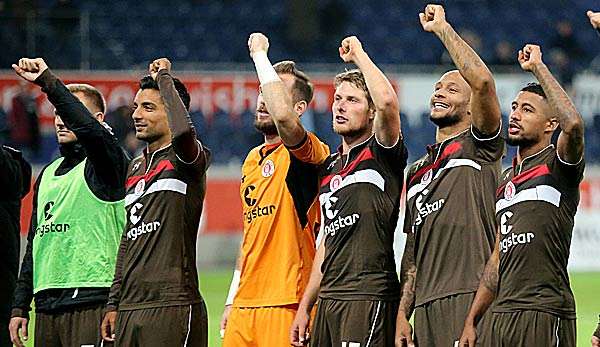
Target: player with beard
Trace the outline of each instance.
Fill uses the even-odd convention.
[[[196,264],[196,243],[206,186],[206,174],[210,161],[210,152],[199,141],[189,116],[190,97],[184,84],[171,75],[171,62],[164,57],[151,62],[148,75],[141,79],[134,101],[133,118],[138,139],[148,143],[143,153],[130,163],[125,187],[126,191],[125,206],[128,216],[122,235],[106,313],[102,322],[101,330],[104,341],[114,341],[117,346],[194,346],[204,347],[208,345],[207,317],[206,306],[200,294]]]
[[[407,238],[401,268],[402,290],[397,322],[396,346],[413,345],[412,328],[408,321],[414,309],[414,342],[422,346],[451,346],[459,339],[464,321],[477,288],[486,263],[492,252],[495,234],[494,209],[494,195],[501,166],[501,160],[504,150],[504,142],[501,136],[501,115],[492,74],[477,54],[454,30],[446,20],[443,6],[427,5],[424,12],[418,15],[424,30],[435,34],[445,46],[458,69],[444,74],[436,84],[430,102],[430,119],[437,126],[436,143],[427,147],[427,154],[409,167],[406,179],[406,208],[403,228]]]
[[[527,44],[519,53],[518,60],[522,69],[533,74],[540,83],[530,83],[520,91],[512,103],[507,143],[518,148],[512,166],[503,173],[501,183],[496,193],[496,218],[498,226],[497,240],[493,255],[488,262],[478,291],[466,321],[460,346],[475,346],[477,334],[475,325],[495,298],[492,318],[490,346],[576,346],[575,301],[571,290],[567,268],[575,216],[580,197],[579,186],[584,176],[584,123],[573,103],[543,62],[540,46]],[[550,142],[559,125],[561,130],[555,146]]]
[[[313,134],[304,129],[299,118],[307,109],[313,95],[313,87],[308,77],[291,61],[283,61],[272,66],[267,56],[269,45],[267,38],[263,34],[255,33],[249,37],[249,48],[260,82],[260,90],[255,117],[255,127],[264,135],[265,143],[251,150],[243,164],[240,191],[243,208],[244,231],[240,255],[231,285],[220,327],[224,335],[223,346],[284,346],[288,344],[288,331],[309,278],[315,251],[315,225],[318,221],[318,210],[310,208],[316,198],[318,190],[317,168],[329,155],[329,148]]]
[[[339,49],[340,58],[347,63],[353,63],[359,68],[338,74],[334,79],[335,91],[332,109],[334,131],[342,137],[342,146],[321,165],[319,197],[322,219],[319,247],[314,263],[309,284],[302,299],[294,323],[290,329],[290,342],[295,346],[311,345],[323,347],[332,346],[389,346],[394,343],[395,326],[394,322],[397,314],[399,285],[393,249],[393,239],[398,217],[403,180],[403,173],[408,155],[401,136],[398,98],[390,82],[369,57],[356,37],[344,38]],[[310,313],[318,297],[319,302],[309,342]]]

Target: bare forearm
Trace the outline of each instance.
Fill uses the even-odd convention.
[[[562,130],[568,133],[572,131],[580,132],[584,131],[581,125],[581,117],[575,107],[575,106],[565,91],[554,77],[548,68],[545,64],[538,64],[535,68],[533,72],[541,85],[545,93],[549,103],[557,117]]]
[[[490,258],[487,263],[481,278],[479,287],[466,320],[466,323],[476,325],[495,299],[498,288],[499,274],[498,276],[499,256],[498,252],[496,249]]]
[[[414,309],[415,298],[416,280],[417,268],[415,263],[414,254],[415,240],[414,235],[409,234],[406,243],[401,266],[401,296],[399,306],[399,312],[403,314],[408,320],[410,317]]]
[[[436,34],[445,46],[458,70],[472,88],[477,90],[487,88],[493,80],[492,74],[485,64],[475,51],[459,36],[450,24],[446,24],[441,31]]]
[[[362,54],[357,54],[356,59],[354,62],[358,67],[364,76],[367,87],[371,95],[374,104],[377,111],[383,111],[390,110],[390,113],[398,114],[399,105],[397,96],[390,82],[379,68],[375,65],[367,54],[363,52]]]
[[[310,312],[316,301],[320,290],[320,284],[323,276],[321,271],[321,267],[323,262],[325,250],[323,243],[317,251],[313,264],[311,273],[308,284],[299,305],[299,310],[303,310],[307,312]],[[321,242],[324,243],[324,240]]]
[[[261,86],[264,100],[268,111],[277,127],[278,133],[285,145],[293,147],[299,144],[304,137],[305,131],[298,117],[294,111],[292,98],[286,90],[284,83],[281,81],[273,81],[265,84]]]
[[[371,60],[365,52],[356,55],[354,62],[359,68],[363,74],[368,89],[374,104],[376,112],[373,128],[378,140],[385,146],[392,146],[397,142],[400,134],[400,126],[399,105],[398,98],[390,82],[383,73]]]

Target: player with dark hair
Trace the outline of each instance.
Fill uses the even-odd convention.
[[[0,146],[0,184],[3,188],[0,199],[0,242],[3,246],[4,250],[0,256],[0,273],[5,274],[0,284],[0,347],[7,347],[13,346],[7,327],[11,318],[11,307],[18,277],[19,265],[20,238],[21,200],[30,190],[31,176],[32,172],[30,164],[24,159],[21,152],[7,146]]]
[[[14,299],[10,329],[12,343],[22,347],[21,336],[27,340],[30,305],[33,297],[36,311],[35,346],[67,346],[100,345],[101,339],[98,329],[113,277],[119,238],[125,223],[124,202],[125,192],[124,187],[128,158],[109,129],[103,125],[105,104],[101,94],[93,86],[78,84],[65,86],[48,68],[44,60],[23,58],[13,68],[20,77],[39,86],[56,109],[55,126],[61,156],[46,166],[39,175],[34,187],[33,208],[27,246]]]
[[[403,227],[407,237],[401,268],[402,290],[397,322],[396,345],[413,345],[412,332],[409,319],[414,309],[414,343],[423,346],[452,346],[460,336],[462,325],[474,296],[486,263],[492,252],[495,232],[494,213],[494,194],[501,168],[501,159],[504,152],[504,142],[501,136],[501,114],[492,74],[477,54],[454,30],[446,20],[444,9],[441,5],[428,5],[419,17],[424,30],[433,33],[442,41],[458,69],[445,73],[436,84],[430,100],[430,120],[437,126],[436,143],[427,147],[427,154],[412,164],[406,175],[406,207]]]
[[[249,37],[249,48],[260,82],[254,126],[264,135],[265,143],[251,150],[243,164],[240,192],[243,208],[244,232],[240,255],[232,282],[221,324],[224,334],[223,347],[254,346],[283,346],[289,343],[288,329],[293,320],[303,293],[308,282],[315,252],[315,225],[318,221],[317,210],[311,209],[318,192],[318,166],[329,156],[329,148],[312,133],[305,130],[300,121],[300,117],[307,110],[313,95],[313,87],[308,77],[291,61],[283,61],[272,66],[267,57],[269,45],[267,38],[263,34],[255,33]]]
[[[344,39],[339,48],[340,58],[347,63],[354,63],[360,69],[343,72],[335,77],[335,92],[332,106],[334,131],[342,137],[341,147],[321,165],[319,198],[322,215],[317,252],[308,286],[300,303],[294,323],[290,329],[290,341],[295,347],[309,343],[310,313],[318,297],[319,302],[315,319],[310,334],[310,345],[323,347],[332,346],[388,346],[394,344],[395,318],[397,313],[399,285],[393,249],[394,231],[397,223],[407,152],[401,135],[398,98],[390,82],[372,61],[357,38],[353,36]]]
[[[585,163],[583,156],[584,144],[584,122],[571,100],[543,62],[539,46],[528,44],[519,53],[518,60],[522,69],[533,74],[540,83],[527,86],[520,91],[512,103],[507,141],[509,145],[518,147],[512,166],[503,173],[496,195],[496,219],[498,227],[494,252],[487,264],[477,293],[465,323],[460,346],[475,346],[477,335],[476,324],[494,300],[489,346],[576,346],[576,324],[575,301],[571,290],[567,268],[575,216],[580,197],[579,186],[583,178]],[[550,142],[559,125],[560,131],[556,146]]]
[[[102,335],[105,341],[114,341],[121,346],[207,346],[207,314],[205,305],[199,291],[196,263],[196,242],[206,185],[206,172],[210,159],[210,152],[198,141],[188,113],[190,98],[184,85],[177,79],[171,76],[171,63],[165,57],[152,62],[149,67],[151,75],[141,79],[140,88],[135,96],[133,117],[137,138],[147,143],[144,153],[130,162],[126,188],[125,206],[127,211],[126,227],[122,234],[113,281],[108,302],[107,312],[102,323]]]

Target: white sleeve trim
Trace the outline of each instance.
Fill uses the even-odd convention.
[[[233,277],[230,286],[227,298],[225,304],[226,306],[231,305],[232,305],[235,297],[239,288],[240,281],[241,275],[241,271],[239,270],[235,270],[233,274]]]
[[[473,124],[471,124],[470,129],[472,135],[476,140],[481,141],[488,141],[496,139],[501,133],[502,131],[502,121],[501,119],[498,131],[495,135],[489,138],[480,138],[476,136],[473,130],[474,127]]]
[[[197,155],[191,162],[187,162],[180,158],[178,154],[176,152],[176,158],[181,162],[184,164],[189,165],[194,164],[198,159],[201,153],[205,152],[201,144],[197,139],[196,141],[198,150]]]
[[[564,164],[570,166],[575,166],[579,165],[582,161],[584,157],[583,152],[579,160],[575,163],[570,163],[566,161],[561,158],[559,153],[557,149],[556,151],[556,154],[559,161]]]
[[[383,148],[388,149],[390,149],[396,146],[402,139],[402,135],[400,132],[396,141],[393,145],[389,146],[386,146],[382,144],[381,143],[378,139],[377,136],[377,134],[374,135],[376,140],[377,144]]]

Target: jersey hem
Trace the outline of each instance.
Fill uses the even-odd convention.
[[[512,313],[524,311],[534,311],[541,312],[553,315],[561,318],[562,319],[576,319],[576,312],[573,311],[569,312],[563,312],[555,311],[551,309],[541,309],[537,306],[535,307],[520,306],[512,308],[501,308],[495,307],[492,309],[492,313]]]
[[[193,300],[175,301],[154,301],[145,303],[125,304],[118,304],[118,311],[130,311],[135,310],[155,308],[175,306],[187,306],[197,304],[203,302],[202,297]]]
[[[457,295],[473,293],[477,292],[477,288],[465,288],[463,289],[455,290],[453,291],[440,294],[433,295],[420,300],[416,300],[415,305],[416,306],[421,306],[430,302],[433,301],[445,298],[450,296]]]

